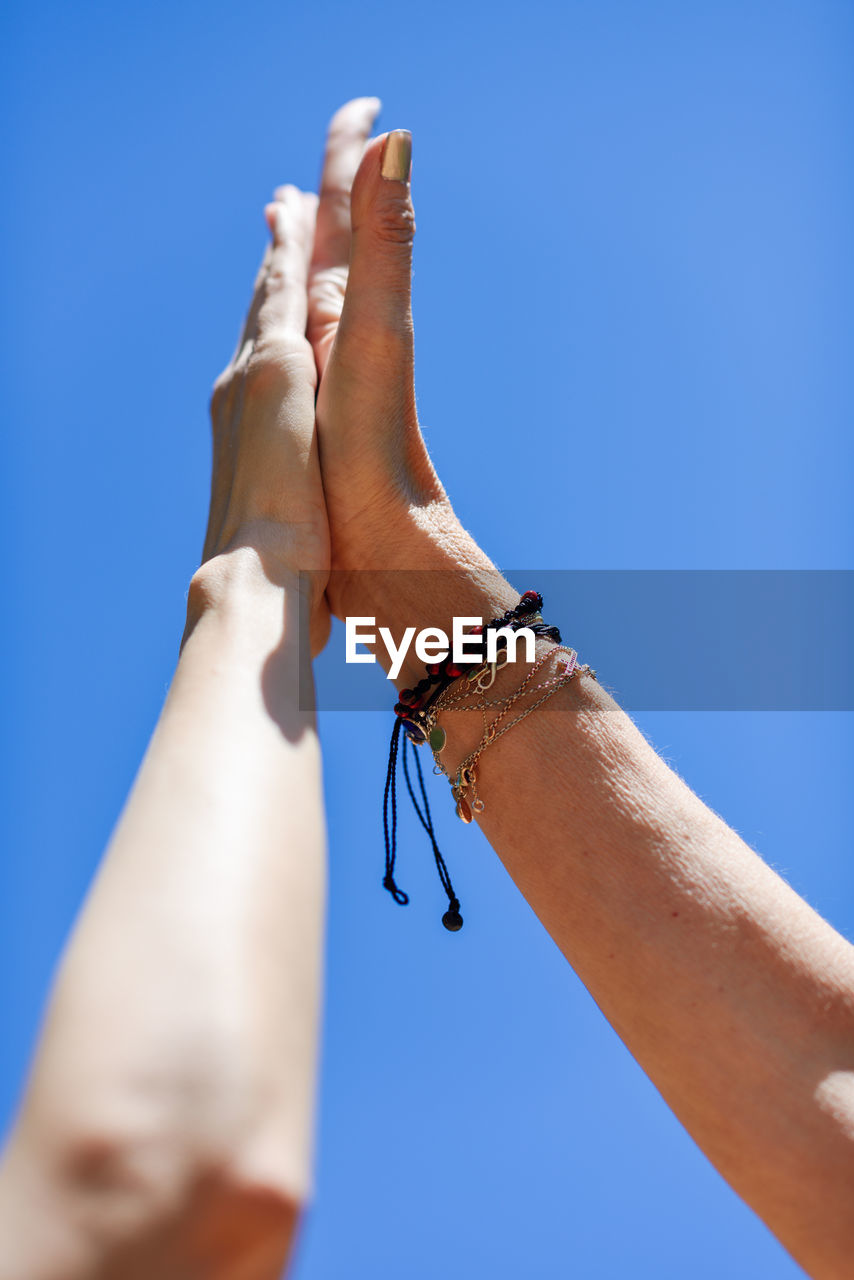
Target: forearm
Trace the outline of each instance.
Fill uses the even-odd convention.
[[[848,1212],[854,1187],[854,1000],[852,949],[668,769],[604,691],[583,678],[555,696],[553,709],[537,712],[485,754],[481,771],[482,827],[520,888],[622,1039],[715,1166],[815,1275],[843,1276],[852,1246]]]
[[[235,1203],[278,1261],[259,1262],[258,1276],[277,1275],[292,1212],[306,1196],[310,1175],[310,1137],[318,1021],[325,862],[319,753],[312,713],[299,710],[298,681],[308,675],[309,647],[298,640],[296,584],[283,575],[270,581],[254,552],[247,549],[199,573],[190,594],[191,623],[168,699],[136,782],[64,959],[25,1103],[7,1161],[3,1202],[8,1207],[16,1167],[38,1195],[58,1197],[58,1236],[74,1236],[79,1266],[56,1274],[87,1276],[86,1249],[95,1257],[114,1228],[126,1236],[114,1197],[130,1196],[141,1222],[181,1220],[200,1275],[227,1275],[234,1258],[220,1240],[205,1269],[199,1264]],[[26,1204],[14,1229],[24,1258],[44,1255],[44,1217],[28,1223]],[[158,1274],[167,1275],[171,1258],[157,1258]],[[238,1222],[230,1228],[234,1244],[242,1233]],[[202,1194],[198,1215],[187,1204]]]
[[[479,771],[480,825],[525,896],[624,1041],[711,1160],[800,1260],[821,1276],[842,1276],[854,1241],[845,1225],[854,1185],[854,951],[663,764],[628,717],[594,681],[581,676],[483,753]],[[378,622],[398,633],[433,609],[431,624],[448,629],[452,613],[492,617],[504,599],[497,579],[465,574],[458,587],[450,563],[431,594],[427,577],[407,596],[407,574],[397,574],[397,591]],[[450,773],[480,737],[480,715],[457,712],[442,716],[449,738],[442,759]],[[526,667],[503,671],[498,692],[518,686]],[[412,684],[411,667],[400,678]]]

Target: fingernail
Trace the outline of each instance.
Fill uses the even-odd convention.
[[[407,182],[409,178],[411,165],[412,141],[411,133],[407,130],[394,130],[387,135],[383,150],[381,166],[381,175],[384,180]]]

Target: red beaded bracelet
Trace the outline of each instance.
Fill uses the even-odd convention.
[[[518,606],[483,626],[475,626],[466,637],[481,636],[480,654],[473,654],[465,666],[454,662],[450,653],[440,662],[426,665],[426,675],[414,688],[402,690],[394,713],[403,720],[405,733],[414,744],[421,745],[428,739],[423,726],[430,707],[454,680],[484,665],[486,658],[488,632],[506,628],[517,630],[527,626],[535,635],[561,643],[560,629],[544,623],[540,612],[543,604],[542,596],[536,591],[525,591]],[[498,648],[506,648],[506,637],[498,636]]]

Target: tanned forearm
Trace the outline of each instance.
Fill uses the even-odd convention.
[[[479,767],[480,825],[518,886],[636,1059],[715,1166],[813,1276],[831,1280],[849,1276],[854,1244],[854,948],[827,924],[667,767],[602,686],[581,675],[484,753]],[[498,575],[484,571],[477,549],[456,535],[428,541],[410,563],[439,570],[431,587],[431,574],[363,575],[364,610],[399,636],[406,625],[439,626],[449,632],[451,615],[495,616],[519,598]],[[481,737],[481,717],[477,713],[455,712],[442,716],[449,738],[442,759],[450,774]],[[517,663],[501,672],[491,695],[519,685],[527,667]],[[411,661],[401,673],[397,687],[413,684],[424,671]]]

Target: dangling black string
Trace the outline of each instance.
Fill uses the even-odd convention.
[[[439,877],[450,905],[442,918],[443,925],[452,932],[461,929],[463,921],[447,867],[438,847],[417,748],[427,740],[426,726],[430,722],[427,714],[444,692],[462,673],[448,653],[440,662],[427,665],[427,674],[413,688],[400,691],[400,700],[395,708],[396,718],[391,737],[383,805],[383,819],[385,846],[385,871],[383,885],[402,906],[409,902],[408,895],[398,888],[394,876],[397,848],[397,798],[396,775],[401,731],[406,723],[403,753],[403,765],[407,788],[417,815],[430,840]],[[482,664],[489,650],[488,633],[506,626],[515,631],[525,625],[537,636],[561,643],[560,630],[542,621],[543,598],[538,591],[525,591],[518,604],[471,634],[480,634],[482,650],[479,658],[469,657],[469,663]],[[421,803],[415,793],[408,767],[408,753],[411,748],[415,754]],[[498,648],[504,650],[507,646],[506,636],[498,635]]]
[[[399,905],[406,905],[409,901],[408,895],[397,887],[394,878],[394,871],[396,856],[397,832],[396,771],[400,732],[403,724],[400,719],[396,719],[391,737],[383,807],[383,817],[385,848],[385,875],[382,883]],[[389,823],[389,803],[390,801],[391,821]]]
[[[417,815],[431,842],[435,862],[442,886],[449,899],[449,906],[442,918],[443,925],[450,931],[458,931],[463,925],[459,901],[456,897],[446,864],[438,847],[421,767],[416,747],[405,735],[403,749],[403,767],[407,788]],[[396,778],[402,720],[396,719],[390,742],[387,775],[384,794],[383,817],[385,848],[385,872],[383,884],[399,904],[404,905],[409,901],[408,895],[397,887],[394,876],[397,847],[397,795]],[[410,777],[407,754],[410,749],[414,752],[423,808],[419,804]]]
[[[458,931],[462,926],[463,921],[460,912],[460,904],[455,894],[446,864],[438,846],[433,824],[417,747],[406,737],[404,741],[403,756],[403,768],[408,791],[417,815],[431,842],[437,869],[442,886],[449,900],[449,908],[442,918],[444,926],[451,931]],[[408,764],[408,755],[410,751],[414,754],[419,785],[424,808],[422,812],[412,786]]]

